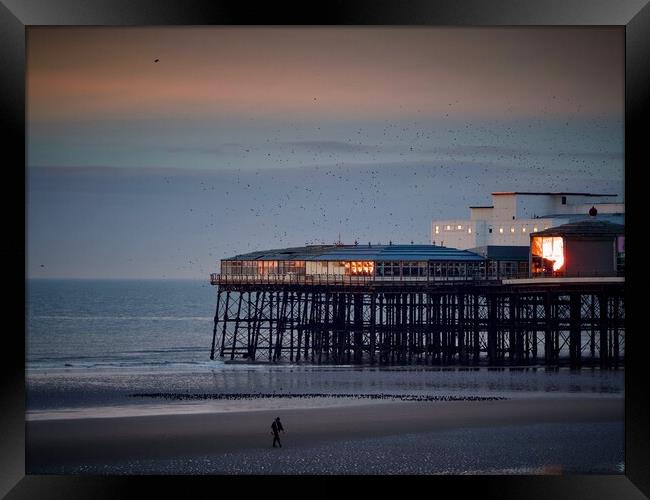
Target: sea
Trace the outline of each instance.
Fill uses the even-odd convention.
[[[26,281],[26,420],[42,420],[239,411],[355,405],[372,402],[547,398],[624,398],[624,370],[549,368],[538,366],[502,368],[409,366],[383,367],[278,363],[232,364],[218,359],[210,360],[216,291],[206,280],[78,280],[36,279]],[[551,431],[553,436],[582,432],[581,443],[590,442],[590,437],[606,433],[611,444],[606,450],[609,455],[599,458],[600,472],[623,473],[623,421],[619,423],[569,424]],[[373,451],[378,445],[397,446],[389,437],[362,443],[340,443],[341,450],[367,447],[369,470],[374,466]],[[157,461],[152,470],[174,473],[196,473],[188,466],[171,461],[163,467]],[[506,462],[491,470],[487,459],[469,466],[469,473],[489,470],[507,471]],[[222,464],[253,463],[242,454],[222,460]],[[594,467],[578,459],[573,470],[587,473]],[[543,436],[551,427],[520,429],[533,435]],[[426,438],[436,442],[441,436],[412,437],[424,451]],[[437,463],[441,472],[466,473],[464,467],[448,469]],[[498,447],[502,445],[488,429],[484,437]],[[341,461],[333,458],[328,471],[337,471]],[[231,470],[224,464],[223,472],[257,472],[243,468]],[[350,470],[360,472],[357,460],[350,458]],[[328,447],[315,452],[334,458]],[[517,470],[530,472],[523,458]],[[131,470],[147,471],[147,464],[140,464]],[[572,442],[557,437],[558,447]],[[462,433],[469,445],[474,434]]]

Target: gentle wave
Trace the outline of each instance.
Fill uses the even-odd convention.
[[[100,360],[104,361],[117,360],[126,360],[131,361],[134,355],[149,355],[162,354],[185,353],[202,353],[206,350],[205,346],[179,346],[174,347],[159,349],[131,350],[123,351],[116,351],[109,354],[105,353],[98,355],[76,355],[72,356],[68,355],[49,354],[45,356],[32,355],[28,356],[27,361],[33,362],[42,361],[92,360]]]
[[[215,364],[211,361],[170,361],[166,360],[154,361],[143,361],[137,360],[130,362],[128,360],[102,361],[93,362],[89,361],[63,360],[56,360],[59,362],[46,364],[41,362],[28,362],[27,368],[31,370],[51,370],[54,368],[76,368],[81,369],[104,368],[120,368],[124,367],[143,368],[159,366],[161,367],[182,366],[198,366]]]
[[[36,315],[34,316],[30,316],[30,319],[65,320],[119,320],[150,321],[214,321],[214,317],[197,317],[193,316],[187,317],[161,316],[58,316]]]

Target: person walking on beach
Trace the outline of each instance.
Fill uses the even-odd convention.
[[[274,436],[273,441],[273,447],[276,447],[276,440],[280,447],[282,447],[282,445],[280,441],[279,433],[281,430],[284,434],[284,430],[281,422],[279,417],[277,417],[272,423],[271,427],[273,436]]]

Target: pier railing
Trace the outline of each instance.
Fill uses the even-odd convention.
[[[278,284],[293,285],[356,285],[390,283],[444,283],[500,281],[505,280],[539,278],[584,278],[603,277],[603,273],[593,272],[586,272],[565,274],[561,273],[544,274],[514,273],[501,274],[497,276],[481,274],[473,274],[462,276],[356,276],[319,274],[315,275],[282,274],[252,275],[238,275],[211,273],[210,280],[211,285],[222,285],[263,284],[274,285]],[[623,273],[617,273],[611,276],[623,277]]]
[[[334,275],[231,275],[213,273],[210,280],[212,285],[241,284],[264,284],[329,285],[356,285],[390,283],[413,283],[454,282],[497,280],[502,278],[479,276],[381,276],[356,276]],[[508,278],[529,277],[528,273],[519,275],[515,274],[508,275]]]

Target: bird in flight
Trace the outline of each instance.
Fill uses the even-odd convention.
[[[159,61],[159,59],[155,59],[154,62],[154,63],[158,63]]]

